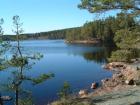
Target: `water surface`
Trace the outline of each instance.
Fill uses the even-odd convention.
[[[72,91],[77,92],[81,89],[86,89],[84,88],[90,89],[90,87],[91,83],[95,81],[98,82],[104,78],[110,77],[111,76],[111,72],[106,71],[101,68],[101,65],[105,64],[106,60],[110,53],[108,49],[104,47],[98,46],[89,45],[77,44],[67,44],[62,40],[39,40],[37,41],[23,41],[22,40],[21,45],[23,48],[23,53],[30,54],[36,53],[38,52],[44,55],[44,56],[40,61],[36,61],[36,64],[32,65],[33,66],[29,70],[25,70],[24,73],[27,76],[35,78],[42,74],[47,73],[54,73],[55,77],[51,79],[44,81],[44,82],[37,85],[32,85],[32,83],[28,81],[23,81],[20,87],[31,92],[32,94],[32,98],[35,105],[45,105],[50,102],[58,98],[57,94],[63,85],[64,82],[66,81],[70,83]],[[11,75],[12,69],[9,68],[8,70],[0,71],[0,86],[4,83],[8,83],[9,80],[8,80]],[[1,93],[4,94],[13,95],[14,97],[14,92],[6,91],[1,89]],[[6,104],[9,105],[13,105],[14,103],[15,102],[10,102]]]

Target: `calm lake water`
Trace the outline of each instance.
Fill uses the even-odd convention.
[[[40,53],[44,55],[44,57],[38,61],[37,60],[33,66],[29,69],[23,71],[23,74],[29,77],[35,78],[42,74],[50,73],[54,73],[55,77],[51,79],[45,81],[39,84],[35,85],[34,85],[29,81],[22,81],[22,83],[20,86],[22,92],[21,93],[22,95],[23,90],[29,91],[31,93],[32,99],[35,105],[46,105],[50,102],[57,99],[58,98],[57,94],[60,90],[63,85],[63,84],[66,80],[71,86],[71,90],[74,92],[78,92],[81,89],[90,89],[90,87],[91,83],[95,81],[98,82],[103,79],[111,76],[113,74],[112,73],[102,69],[101,66],[102,65],[106,63],[106,60],[110,53],[108,48],[103,47],[99,47],[91,45],[73,44],[65,44],[63,40],[40,40],[38,41],[23,41],[22,40],[21,45],[23,48],[23,53],[26,54],[31,54],[39,52]],[[6,86],[2,84],[8,84],[12,79],[12,73],[14,70],[14,68],[9,68],[9,69],[2,71],[0,71],[0,87]],[[0,91],[2,95],[9,95],[14,97],[14,91],[1,88],[0,89]],[[6,105],[14,105],[14,100],[7,102],[6,101]],[[21,99],[25,96],[20,96]]]

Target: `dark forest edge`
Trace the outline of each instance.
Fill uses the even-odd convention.
[[[140,57],[139,51],[140,41],[140,25],[137,17],[135,17],[131,14],[125,13],[120,12],[116,17],[111,17],[111,16],[107,18],[93,21],[89,22],[86,22],[83,26],[79,27],[64,29],[51,31],[47,32],[43,32],[31,34],[20,34],[19,36],[19,40],[33,40],[52,39],[65,39],[65,42],[68,43],[80,43],[89,44],[87,43],[94,44],[99,44],[105,46],[112,47],[116,48],[117,46],[117,51],[112,52],[111,57],[107,60],[112,61],[117,61],[130,62],[131,60],[132,59]],[[12,41],[16,40],[16,36],[14,35],[5,35],[1,37],[3,37],[3,40],[12,40]]]
[[[69,43],[90,43],[94,44],[98,43],[102,43],[106,45],[110,45],[112,46],[116,45],[114,41],[114,37],[117,31],[125,28],[125,26],[127,21],[127,27],[129,30],[136,29],[134,30],[139,30],[139,25],[137,21],[132,17],[129,15],[127,15],[127,18],[125,23],[124,19],[126,18],[124,13],[121,13],[117,14],[117,17],[111,17],[111,16],[105,19],[96,20],[94,21],[86,22],[83,26],[79,27],[70,28],[57,30],[45,32],[33,33],[22,34],[18,37],[20,37],[20,40],[33,40],[50,39],[64,39]],[[15,35],[4,35],[3,38],[3,40],[9,40],[13,41],[17,38],[16,37]]]

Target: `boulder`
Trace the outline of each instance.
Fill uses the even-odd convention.
[[[79,93],[80,98],[86,98],[88,94],[88,92],[85,88],[84,90],[80,90]]]
[[[102,68],[110,70],[112,70],[114,68],[109,64],[105,65],[103,65]]]
[[[112,79],[119,79],[123,78],[124,75],[121,73],[115,73],[114,75],[113,73]]]
[[[92,82],[91,89],[96,89],[98,87],[98,83],[94,82],[93,84]]]
[[[108,63],[108,64],[101,66],[105,69],[112,70],[115,68],[126,68],[126,67],[125,63],[121,62],[111,62],[113,63]]]
[[[136,70],[140,70],[140,66],[139,68],[137,65]]]
[[[103,86],[105,86],[106,82],[110,80],[108,78],[106,79],[101,80]]]
[[[114,68],[123,67],[126,65],[122,62],[113,62],[113,64],[112,64]]]
[[[132,62],[138,61],[135,59],[131,59],[131,63]]]
[[[135,83],[133,79],[129,79],[131,80],[127,80],[124,82],[128,85],[135,85]]]

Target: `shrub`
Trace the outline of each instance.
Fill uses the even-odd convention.
[[[133,55],[134,57],[133,52],[126,50],[118,50],[113,52],[112,53],[112,54],[110,58],[109,57],[109,61],[115,61],[118,62],[116,61],[126,62],[130,62],[130,61],[133,57]]]

